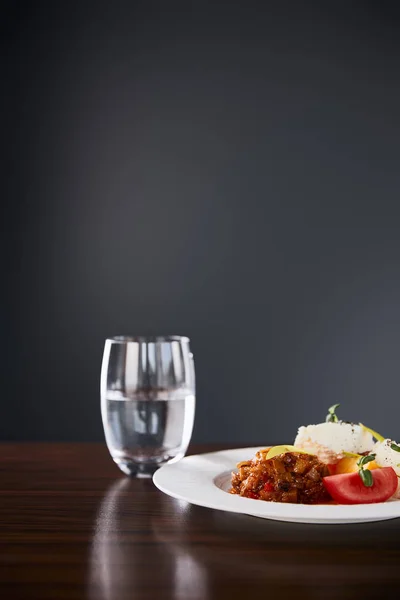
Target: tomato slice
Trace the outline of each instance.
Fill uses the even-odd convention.
[[[341,504],[365,504],[383,502],[389,499],[396,492],[398,484],[398,479],[393,467],[387,467],[372,470],[373,484],[371,487],[366,487],[357,472],[353,473],[333,475],[322,478],[328,492],[335,501]]]

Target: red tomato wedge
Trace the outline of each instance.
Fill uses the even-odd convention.
[[[353,473],[333,475],[322,478],[325,486],[331,496],[337,503],[344,504],[366,504],[383,502],[389,499],[396,492],[398,484],[398,477],[392,467],[387,467],[372,470],[373,484],[371,487],[366,487],[357,472]]]

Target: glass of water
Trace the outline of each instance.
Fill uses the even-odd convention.
[[[184,456],[191,438],[195,412],[195,377],[194,362],[188,338],[179,336],[155,337],[139,337],[119,336],[105,340],[101,377],[101,412],[107,445],[112,457],[122,471],[129,475],[139,477],[150,477],[161,465],[178,461]]]

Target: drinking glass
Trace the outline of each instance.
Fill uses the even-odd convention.
[[[163,464],[176,462],[184,456],[191,438],[195,412],[195,373],[193,356],[190,349],[190,339],[180,336],[142,337],[117,336],[106,340],[104,350],[101,373],[101,412],[107,445],[112,457],[122,471],[129,475],[139,477],[149,477]]]

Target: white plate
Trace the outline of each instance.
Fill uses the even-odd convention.
[[[163,492],[177,499],[186,501],[193,504],[214,509],[246,514],[263,518],[290,522],[330,524],[345,523],[357,523],[392,519],[400,517],[400,500],[394,500],[383,503],[352,505],[304,505],[268,502],[240,497],[228,493],[230,485],[231,472],[235,469],[238,462],[251,458],[260,449],[257,447],[228,450],[186,457],[177,463],[161,467],[153,476],[154,484]]]

